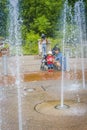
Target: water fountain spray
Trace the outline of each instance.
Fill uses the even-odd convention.
[[[78,49],[80,52],[81,57],[82,75],[82,80],[83,88],[85,88],[85,73],[84,62],[84,58],[83,43],[84,45],[83,38],[83,33],[86,28],[85,27],[85,20],[84,5],[83,0],[79,0],[79,1],[75,3],[74,12],[72,16],[71,8],[68,4],[68,0],[66,0],[64,4],[63,19],[63,34],[62,49],[63,54],[62,61],[62,71],[61,86],[61,101],[60,105],[57,105],[56,108],[58,109],[62,109],[69,108],[69,106],[64,104],[64,84],[65,86],[64,79],[64,57],[63,59],[65,52],[66,45],[67,46],[71,47],[71,45],[73,45],[72,48],[74,48],[75,58],[74,57],[75,61],[74,80],[75,84],[74,82],[74,87],[78,87],[79,85],[77,81],[78,77],[77,79],[77,71],[78,65],[77,67],[78,63],[77,65],[78,57],[77,58],[78,53]],[[67,28],[68,24],[71,24],[70,32],[68,33],[70,33],[67,37]],[[79,97],[78,99],[79,95],[79,93],[77,97],[78,102],[80,102]],[[79,48],[80,48],[82,49],[79,50]],[[68,19],[69,16],[69,21]],[[86,41],[86,36],[85,39]],[[73,28],[74,26],[74,30]],[[68,43],[69,41],[69,45]]]
[[[21,92],[21,82],[20,67],[20,56],[22,55],[21,50],[21,42],[22,44],[21,35],[20,28],[19,17],[19,13],[18,0],[9,0],[9,39],[8,37],[10,46],[10,52],[13,47],[13,50],[15,50],[14,54],[15,56],[14,55],[15,61],[15,69],[16,67],[15,72],[13,69],[14,73],[14,74],[16,78],[15,84],[17,88],[18,98],[18,114],[19,126],[19,130],[23,130],[22,125],[22,107]]]
[[[84,64],[84,52],[83,47],[85,39],[86,41],[86,33],[84,33],[84,32],[86,29],[85,22],[86,24],[85,19],[85,11],[84,7],[85,9],[84,5],[83,0],[79,0],[79,1],[75,3],[75,22],[79,29],[79,35],[80,41],[81,55],[81,59],[82,73],[82,80],[83,88],[85,88],[85,73],[84,69],[85,71]],[[83,40],[83,33],[85,34],[84,38],[84,42]]]
[[[66,27],[66,15],[68,7],[68,0],[66,0],[65,4],[64,5],[64,10],[63,14],[64,12],[64,17],[63,30],[63,35],[62,48],[63,55],[62,58],[62,72],[61,85],[61,104],[56,106],[56,109],[64,109],[69,107],[69,106],[64,104],[64,60],[65,46],[65,41]]]

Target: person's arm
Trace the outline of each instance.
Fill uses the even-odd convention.
[[[54,56],[52,56],[52,57],[52,61],[54,64],[55,60]]]
[[[48,44],[48,40],[46,38],[46,44]]]
[[[58,54],[55,58],[56,62],[57,60],[58,62],[59,58]]]
[[[40,41],[40,44],[42,44],[42,38]]]

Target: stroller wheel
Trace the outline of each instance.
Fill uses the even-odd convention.
[[[40,70],[44,71],[43,70],[45,69],[41,66],[40,65]]]
[[[45,71],[49,68],[47,66],[42,64],[40,67],[40,70]]]
[[[47,69],[48,71],[48,66],[46,64],[44,67],[45,72]]]
[[[42,64],[41,63],[40,70],[44,71],[44,65]]]

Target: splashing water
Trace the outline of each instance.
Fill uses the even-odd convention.
[[[62,73],[61,86],[61,107],[65,106],[64,105],[64,76],[63,65],[64,67],[63,62],[63,57],[62,60]],[[69,1],[66,1],[64,7],[64,15],[65,13],[64,18],[64,22],[63,26],[64,24],[63,31],[63,46],[62,44],[63,48],[62,51],[63,49],[63,53],[64,55],[64,50],[65,44],[64,46],[65,41],[65,37],[66,27],[66,16],[67,6],[67,2]]]
[[[75,7],[75,22],[79,29],[79,34],[80,38],[79,36],[80,42],[79,40],[80,44],[81,51],[81,55],[82,61],[81,59],[82,72],[82,76],[83,80],[82,78],[83,84],[83,88],[85,88],[85,79],[84,66],[84,52],[83,48],[84,42],[85,40],[86,42],[86,31],[85,33],[86,28],[86,24],[84,23],[86,23],[85,18],[85,13],[84,9],[85,11],[83,0],[76,2]],[[83,40],[84,37],[84,41]]]
[[[78,66],[77,62],[79,57],[80,57],[81,63],[82,69],[81,67],[82,73],[82,80],[83,88],[85,88],[85,75],[84,71],[85,73],[84,62],[84,52],[83,48],[84,42],[85,40],[86,42],[86,28],[85,24],[86,26],[85,17],[85,13],[84,9],[85,11],[83,0],[78,0],[80,1],[76,2],[73,11],[72,10],[71,6],[68,5],[68,0],[66,0],[64,4],[63,17],[62,15],[63,19],[63,25],[62,27],[63,31],[63,35],[62,48],[63,56],[66,53],[65,50],[68,46],[68,49],[73,52],[72,58],[73,56],[75,61],[74,64],[74,85],[75,83],[77,87],[78,86],[77,75]],[[61,87],[61,109],[64,105],[64,70],[63,72],[64,64],[63,64],[64,62],[62,57],[62,70]],[[83,40],[84,38],[84,41]]]
[[[15,71],[13,70],[14,72],[13,73],[15,74],[16,80],[15,84],[17,88],[18,98],[18,110],[19,126],[19,130],[22,130],[22,105],[21,96],[21,92],[20,88],[21,84],[20,67],[20,56],[22,55],[21,48],[21,42],[22,44],[21,35],[20,29],[19,18],[19,13],[18,0],[9,0],[9,39],[8,37],[10,46],[10,52],[13,53],[12,50],[12,49],[15,50],[15,62],[16,64],[15,69],[16,67]]]

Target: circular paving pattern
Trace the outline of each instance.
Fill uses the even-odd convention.
[[[68,100],[64,102],[64,106],[69,106],[67,108],[59,109],[56,109],[57,106],[60,108],[61,106],[59,101],[51,101],[43,102],[39,104],[36,105],[35,108],[36,111],[43,114],[55,116],[76,116],[74,115],[78,116],[82,116],[87,115],[87,104],[83,102],[81,103],[80,101],[79,103],[71,100],[69,102]]]

